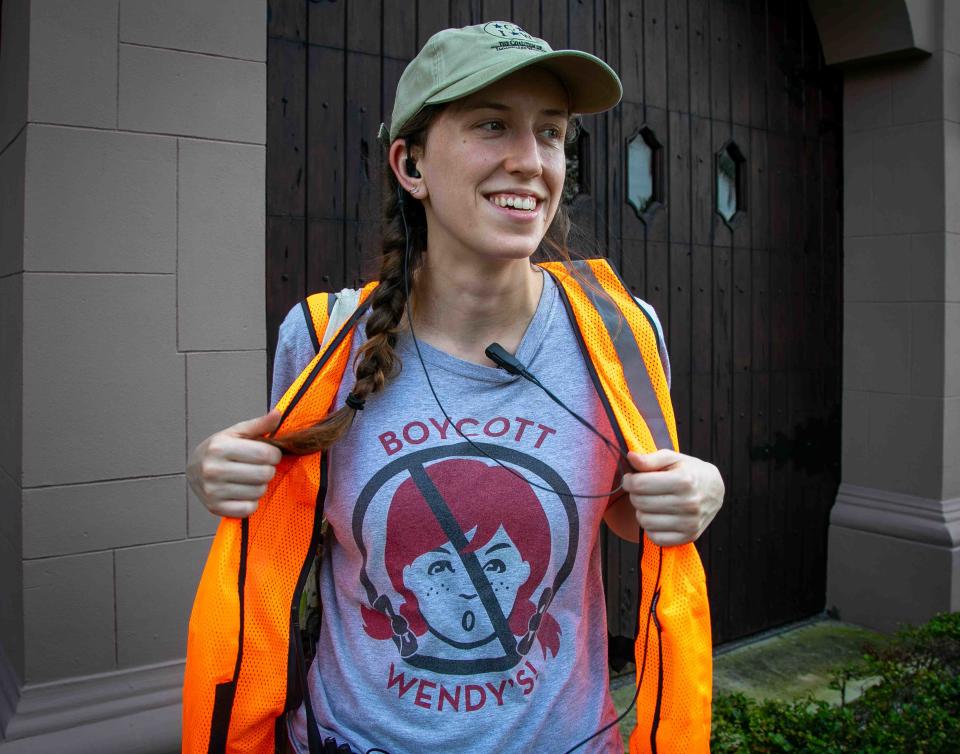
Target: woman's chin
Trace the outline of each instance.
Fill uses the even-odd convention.
[[[485,248],[477,250],[480,255],[487,259],[506,262],[529,260],[539,247],[541,239],[532,240],[528,239],[505,238],[500,242],[495,241],[489,244],[485,244]]]

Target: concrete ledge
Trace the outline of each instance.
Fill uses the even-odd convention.
[[[839,488],[830,519],[831,526],[840,526],[947,548],[960,547],[960,498],[945,500],[930,499],[843,483]]]
[[[0,738],[4,735],[8,723],[15,713],[20,693],[19,689],[20,683],[16,673],[5,653],[0,643]]]
[[[877,60],[906,58],[926,55],[938,48],[936,0],[808,0],[808,5],[818,29],[825,59],[828,65],[858,63]]]
[[[141,712],[124,717],[85,725],[70,729],[12,741],[0,741],[0,754],[36,754],[40,753],[75,754],[177,754],[181,751],[180,742],[181,705],[177,704]]]
[[[107,735],[121,735],[121,731],[129,729],[131,716],[146,714],[145,720],[163,719],[167,728],[172,714],[171,708],[180,706],[184,664],[182,660],[120,671],[42,684],[29,684],[21,689],[16,711],[5,730],[6,741],[31,739],[32,751],[69,751],[61,747],[40,746],[36,737],[98,723],[110,723],[95,727],[96,741],[111,741]],[[79,739],[77,731],[71,730],[69,739],[78,743],[71,751],[134,751],[121,737],[113,741],[110,746],[94,745],[93,739]],[[178,724],[164,736],[177,744],[180,730]],[[172,750],[168,745],[158,743],[157,751]],[[8,754],[4,745],[0,750]]]
[[[960,548],[925,542],[831,524],[829,531],[827,574],[827,612],[840,619],[886,633],[891,633],[904,625],[918,625],[937,613],[960,610]]]

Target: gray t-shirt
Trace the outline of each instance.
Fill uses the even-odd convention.
[[[369,397],[347,435],[330,451],[325,512],[329,525],[320,579],[323,620],[316,658],[308,673],[309,693],[323,739],[330,736],[362,753],[374,747],[390,752],[562,752],[616,718],[608,689],[606,617],[599,540],[600,525],[616,475],[617,458],[601,441],[537,387],[501,370],[464,361],[421,342],[420,351],[447,419],[431,393],[411,339],[403,335],[396,346],[404,367],[383,392]],[[542,297],[515,355],[534,375],[607,438],[614,438],[554,281],[546,274]],[[282,327],[273,387],[276,397],[313,355],[303,315],[295,308]],[[622,752],[616,725],[580,749],[589,752]],[[290,719],[291,738],[300,752],[306,752],[306,720],[303,708]],[[346,376],[335,405],[343,403],[354,382]],[[361,324],[353,345],[354,353],[364,340]]]

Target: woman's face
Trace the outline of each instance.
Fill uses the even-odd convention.
[[[441,547],[422,554],[402,570],[404,585],[416,596],[422,616],[436,635],[450,643],[468,645],[481,644],[495,634],[492,622],[456,548],[446,541]],[[530,565],[523,558],[518,548],[501,525],[490,540],[474,551],[484,579],[490,586],[504,616],[508,618],[513,609],[518,591],[530,575]]]
[[[422,195],[428,226],[428,249],[435,253],[479,256],[503,260],[527,258],[538,248],[558,208],[565,175],[564,141],[569,114],[567,92],[557,78],[545,70],[531,66],[446,107],[429,127],[423,152],[415,156],[426,192]]]

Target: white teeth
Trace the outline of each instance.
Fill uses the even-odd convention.
[[[538,204],[536,198],[528,196],[526,197],[520,197],[499,195],[492,197],[492,202],[501,207],[507,207],[529,211],[534,210]]]

